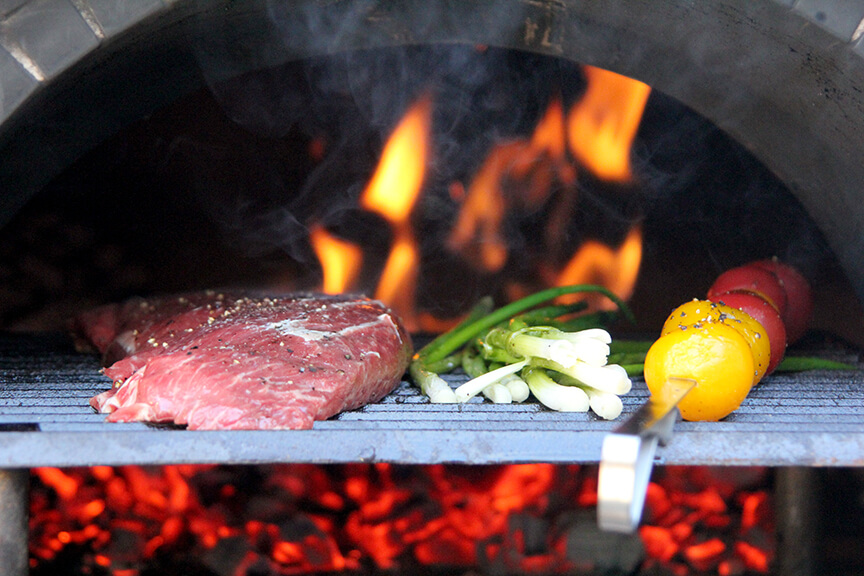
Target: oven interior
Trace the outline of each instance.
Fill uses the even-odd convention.
[[[639,229],[642,260],[628,299],[639,322],[612,327],[623,338],[652,337],[672,307],[704,292],[718,273],[752,259],[777,256],[798,266],[813,283],[818,299],[812,331],[788,353],[859,363],[862,269],[853,263],[858,219],[831,190],[823,207],[811,184],[834,185],[853,138],[807,182],[799,175],[823,154],[770,147],[774,121],[745,125],[764,102],[760,86],[744,84],[725,104],[671,79],[671,66],[634,57],[607,67],[657,82],[646,103],[631,149],[632,177],[610,182],[570,159],[577,175],[540,161],[527,176],[507,175],[504,192],[519,197],[519,189],[552,176],[541,202],[520,204],[503,224],[509,257],[492,272],[477,263],[481,247],[454,254],[446,242],[469,183],[501,142],[528,141],[555,101],[568,111],[586,92],[585,64],[604,64],[605,43],[582,47],[573,37],[574,23],[608,32],[636,15],[625,10],[615,18],[557,3],[519,4],[527,12],[497,20],[467,16],[458,24],[438,11],[429,29],[405,36],[419,14],[339,2],[331,17],[304,3],[295,14],[276,3],[180,3],[174,12],[153,8],[130,28],[145,37],[155,29],[163,42],[145,43],[100,25],[106,51],[55,76],[43,65],[47,85],[21,104],[2,130],[6,183],[17,183],[6,202],[0,240],[1,328],[3,469],[40,469],[38,498],[57,498],[62,483],[49,471],[127,477],[139,468],[223,464],[198,481],[244,485],[219,475],[271,474],[277,478],[323,474],[326,482],[369,473],[380,483],[435,478],[470,483],[479,472],[538,465],[559,482],[572,473],[588,501],[603,439],[617,423],[547,411],[537,404],[499,406],[478,400],[458,407],[429,404],[407,380],[382,402],[337,417],[303,433],[200,433],[146,424],[107,424],[86,402],[106,386],[96,358],[75,353],[63,332],[68,316],[94,305],[135,296],[234,286],[278,291],[319,289],[324,274],[309,235],[316,226],[361,247],[365,263],[352,289],[373,293],[395,234],[391,221],[361,206],[360,197],[394,128],[417,101],[433,101],[430,163],[410,224],[420,242],[417,285],[410,311],[419,343],[488,293],[503,301],[542,285],[580,246],[595,242],[614,254]],[[789,517],[813,503],[800,495],[842,489],[856,503],[861,449],[860,405],[864,384],[859,372],[779,373],[749,397],[744,408],[720,424],[677,423],[672,440],[657,452],[657,479],[714,473],[707,483],[724,486],[724,472],[745,481],[751,471],[772,491],[782,537],[792,541],[774,561],[787,572],[795,561],[813,562],[809,529]],[[819,497],[820,557],[851,565],[858,560],[840,552],[850,531]],[[835,72],[854,79],[858,64],[814,49],[811,69],[827,87]],[[338,32],[340,21],[374,23],[369,30],[317,43],[313,34],[286,35],[286,21]],[[796,29],[789,52],[838,32],[829,24],[800,30],[780,17],[768,36]],[[756,22],[787,10],[779,1],[755,7],[737,37],[758,41]],[[249,49],[248,33],[259,30],[261,13],[268,14],[266,39],[279,39],[276,50]],[[207,569],[245,566],[228,539]],[[585,509],[566,519],[602,546],[631,546],[596,534],[584,525]],[[639,380],[625,400],[624,420],[648,398]],[[317,531],[327,498],[313,502],[315,525],[291,526],[287,533]],[[747,7],[717,3],[725,24],[748,12]],[[675,60],[720,66],[711,53],[696,51]],[[509,30],[509,20],[519,21],[519,40],[504,42],[492,30]],[[530,564],[485,566],[489,573],[531,572]],[[691,30],[671,2],[659,8]],[[845,138],[844,130],[835,125],[817,140]],[[824,106],[826,123],[840,97],[836,91]],[[10,25],[37,4],[4,15]],[[793,10],[796,18],[818,18],[802,5]],[[300,571],[334,570],[327,563]],[[537,522],[529,513],[511,522]],[[126,566],[118,559],[106,574]]]

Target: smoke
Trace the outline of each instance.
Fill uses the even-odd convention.
[[[412,43],[412,38],[434,38],[438,32],[408,28],[405,23],[436,23],[446,31],[447,14],[406,15],[401,12],[420,8],[374,2],[284,2],[255,0],[226,4],[227,15],[204,19],[192,45],[210,92],[228,118],[257,141],[246,167],[234,167],[252,176],[203,185],[228,191],[208,209],[222,226],[249,244],[252,254],[276,248],[301,263],[311,259],[306,227],[313,223],[347,231],[358,218],[357,202],[377,163],[386,139],[411,105],[425,93],[433,95],[433,145],[422,209],[443,226],[426,226],[434,234],[445,234],[457,208],[447,194],[451,182],[468,182],[494,144],[529,135],[551,99],[561,97],[567,108],[585,89],[579,64],[538,54],[456,43]],[[779,256],[807,271],[817,266],[831,251],[798,202],[774,175],[711,123],[674,100],[655,91],[649,102],[633,154],[647,241],[657,242],[657,250],[676,255],[683,245],[703,256],[717,272],[755,256]],[[631,221],[631,211],[619,213],[618,199],[608,205],[603,189],[595,197],[590,187],[581,191],[582,210],[599,214],[604,222]],[[291,157],[263,154],[262,149],[298,137],[301,142],[321,144],[323,154],[313,160],[302,147]],[[511,13],[487,24],[506,31],[520,19]],[[372,220],[358,234],[387,228]],[[285,178],[287,172],[303,174],[303,178]]]
[[[325,154],[310,165],[303,183],[279,181],[284,166],[268,165],[268,157],[256,156],[247,171],[256,174],[254,188],[241,189],[238,177],[198,186],[202,189],[226,189],[225,199],[209,202],[208,211],[234,236],[244,229],[252,251],[261,251],[263,242],[302,261],[311,255],[304,242],[309,222],[335,227],[357,216],[357,201],[381,154],[385,141],[406,111],[422,95],[431,93],[434,103],[433,134],[434,148],[427,176],[425,202],[436,206],[440,218],[451,219],[454,208],[446,199],[449,184],[469,179],[494,143],[528,135],[552,98],[581,92],[583,81],[579,65],[543,56],[464,44],[426,44],[417,47],[395,29],[381,30],[388,18],[379,2],[292,3],[262,0],[248,3],[229,3],[224,14],[202,16],[191,45],[209,90],[227,118],[264,143],[300,136],[323,145]],[[451,15],[411,15],[406,21],[441,22]],[[360,42],[396,44],[363,50],[349,49]],[[510,14],[506,25],[490,23],[505,31],[519,21]]]
[[[645,219],[648,224],[646,236],[655,238],[672,253],[684,246],[708,260],[713,268],[712,274],[756,258],[776,256],[814,276],[831,254],[830,247],[803,207],[784,183],[747,150],[712,123],[668,96],[655,92],[646,110],[633,156],[642,191],[646,198]]]

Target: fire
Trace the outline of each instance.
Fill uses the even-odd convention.
[[[575,105],[569,113],[567,121],[569,146],[575,157],[599,178],[610,181],[625,182],[632,178],[629,158],[631,147],[643,113],[651,88],[643,83],[609,71],[585,65],[584,70],[588,85],[582,100]]]
[[[432,105],[431,97],[425,96],[412,106],[391,135],[385,147],[380,161],[368,186],[361,197],[360,203],[363,208],[380,214],[396,228],[406,226],[422,187],[428,155]]]
[[[322,292],[329,294],[338,294],[350,290],[353,286],[362,265],[363,254],[361,249],[357,246],[334,236],[319,225],[311,229],[310,238],[314,249],[323,269]]]
[[[600,178],[624,183],[632,178],[629,154],[651,88],[644,84],[604,70],[586,67],[587,88],[583,97],[566,112],[561,98],[552,99],[530,135],[494,145],[465,187],[461,182],[452,182],[449,186],[449,199],[458,203],[458,213],[446,237],[445,248],[474,267],[479,276],[504,272],[514,257],[511,228],[522,219],[543,214],[542,230],[532,228],[530,240],[536,278],[551,284],[592,283],[604,285],[626,300],[632,294],[641,260],[641,231],[635,226],[617,249],[590,239],[574,251],[564,242],[577,209],[577,161]],[[424,189],[432,145],[432,97],[426,94],[412,105],[388,138],[378,164],[359,200],[359,208],[382,217],[390,231],[389,253],[378,278],[373,295],[393,308],[410,330],[440,331],[455,320],[436,318],[415,309],[422,252],[414,226],[416,207]],[[321,225],[312,225],[309,239],[323,269],[322,291],[329,293],[355,291],[365,259],[363,246],[336,238]],[[512,293],[525,292],[547,286],[530,286],[517,283],[505,286]],[[598,300],[601,308],[610,304]]]
[[[538,206],[547,200],[556,179],[570,186],[575,182],[575,170],[566,160],[563,107],[560,100],[553,100],[530,139],[507,142],[493,148],[467,188],[467,196],[448,240],[448,245],[451,250],[462,254],[477,265],[490,272],[499,271],[506,263],[509,252],[503,228],[503,222],[509,212]],[[505,187],[513,179],[521,184],[512,188],[512,193],[505,192]]]
[[[582,283],[603,285],[625,301],[631,297],[637,278],[642,256],[642,236],[640,227],[633,227],[617,250],[596,241],[588,241],[582,244],[555,280],[555,285],[564,285]],[[590,303],[597,309],[614,309],[614,304],[605,299],[598,298]]]
[[[422,189],[429,155],[432,108],[432,99],[427,94],[411,107],[389,138],[384,148],[381,159],[360,199],[360,206],[370,212],[377,213],[389,224],[393,237],[388,258],[381,273],[374,296],[391,307],[400,315],[408,330],[418,330],[418,316],[414,308],[414,303],[419,262],[419,247],[412,227],[411,216]],[[326,293],[340,293],[355,289],[357,278],[362,268],[363,252],[361,247],[333,236],[320,225],[311,227],[310,241],[323,270],[322,291]]]
[[[629,539],[596,531],[596,466],[533,464],[486,466],[399,466],[383,463],[326,466],[295,464],[253,467],[231,466],[98,467],[69,469],[39,468],[33,471],[30,514],[31,568],[39,573],[65,573],[71,561],[78,573],[141,574],[180,568],[178,573],[263,574],[363,573],[378,572],[415,573],[431,566],[462,572],[513,574],[565,574],[602,572],[620,557],[631,557],[619,572],[694,573],[770,573],[776,543],[766,468],[739,485],[733,476],[699,468],[671,468],[649,484],[643,527]]]
[[[506,206],[501,192],[497,184],[500,175],[523,145],[514,143],[494,149],[480,169],[468,189],[466,198],[447,244],[451,250],[461,253],[476,264],[490,271],[500,270],[506,262],[508,251],[505,239],[501,235],[501,224],[506,214]]]
[[[573,106],[565,119],[560,99],[552,101],[530,139],[507,142],[493,148],[469,185],[460,213],[449,238],[448,247],[489,272],[501,271],[507,262],[509,254],[504,221],[513,212],[535,210],[550,200],[553,190],[560,189],[543,237],[550,262],[544,263],[545,272],[555,265],[554,259],[575,206],[576,165],[568,160],[567,145],[576,158],[599,178],[619,182],[629,181],[631,177],[629,154],[650,90],[646,84],[600,69],[585,67],[588,84],[584,97]],[[625,299],[631,297],[641,261],[641,231],[635,226],[617,251],[597,241],[587,241],[553,276],[555,284],[594,283],[603,285]],[[598,300],[599,307],[609,307],[610,303]]]

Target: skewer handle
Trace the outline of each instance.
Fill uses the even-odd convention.
[[[598,482],[598,525],[603,530],[625,533],[633,533],[640,522],[658,443],[666,444],[671,438],[673,428],[679,414],[677,404],[697,384],[693,379],[671,378],[665,388],[669,392],[662,398],[651,396],[631,417],[603,440]]]

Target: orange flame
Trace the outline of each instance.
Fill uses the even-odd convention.
[[[410,216],[421,191],[429,152],[429,136],[431,129],[432,99],[427,96],[420,99],[407,113],[388,140],[377,168],[360,201],[362,207],[379,214],[389,222],[393,231],[394,239],[391,251],[381,276],[375,296],[393,308],[403,319],[409,329],[415,328],[415,314],[413,310],[419,259],[419,251],[410,222]]]
[[[532,136],[531,141],[532,149],[546,151],[552,158],[559,159],[564,159],[566,152],[566,144],[564,136],[564,120],[563,105],[561,101],[556,98],[551,101],[543,117],[538,124]]]
[[[634,226],[630,231],[621,245],[617,250],[596,241],[587,241],[581,245],[565,267],[561,270],[555,282],[558,286],[578,283],[597,284],[604,286],[624,300],[629,299],[634,289],[642,257],[642,234],[639,226]],[[612,309],[615,305],[606,299],[598,298],[589,302],[597,309]]]
[[[506,262],[509,250],[502,232],[502,224],[510,207],[535,206],[548,199],[555,177],[567,184],[575,182],[575,170],[566,161],[566,149],[563,108],[560,100],[552,100],[529,141],[517,140],[501,144],[494,147],[474,177],[467,191],[467,196],[448,241],[448,247],[491,272],[499,271]],[[520,186],[509,199],[502,185],[511,179],[520,181]]]
[[[570,111],[567,122],[569,146],[575,157],[600,179],[618,182],[628,182],[632,177],[629,157],[631,146],[640,122],[651,88],[642,82],[602,69],[585,66],[584,71],[588,84],[583,97]]]
[[[335,237],[320,226],[312,227],[310,239],[323,270],[322,292],[329,294],[337,294],[347,291],[352,287],[361,268],[363,255],[361,249],[355,245]]]
[[[499,271],[505,264],[508,253],[506,242],[501,233],[501,224],[506,214],[506,205],[499,185],[500,176],[516,155],[525,146],[521,143],[515,142],[496,147],[490,154],[475,176],[467,192],[467,196],[448,241],[448,246],[489,271]]]
[[[530,137],[494,145],[462,194],[454,186],[450,188],[463,202],[447,241],[447,247],[486,272],[494,273],[503,269],[511,255],[504,223],[510,214],[543,208],[548,214],[539,249],[548,251],[549,268],[540,272],[558,283],[589,282],[601,283],[624,297],[631,295],[641,257],[641,240],[637,229],[617,251],[596,243],[588,243],[560,270],[569,253],[560,244],[576,206],[576,166],[573,155],[600,177],[624,182],[631,177],[629,151],[650,91],[647,85],[604,70],[586,67],[588,87],[584,96],[566,115],[560,98],[552,100]],[[386,143],[380,161],[358,203],[362,209],[379,214],[393,231],[390,250],[374,294],[400,315],[409,330],[433,330],[442,322],[415,310],[421,251],[410,221],[423,187],[430,150],[432,99],[428,95],[419,99],[406,113]],[[362,247],[335,238],[321,226],[313,226],[310,239],[323,269],[322,291],[335,294],[353,289],[363,265]]]

